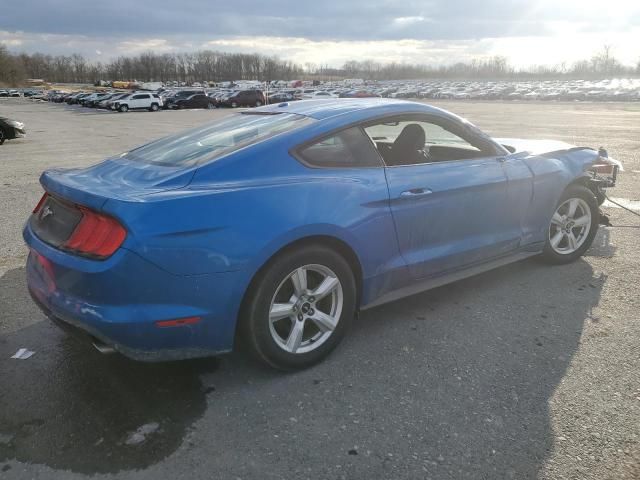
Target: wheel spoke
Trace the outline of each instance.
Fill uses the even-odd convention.
[[[578,218],[574,220],[574,226],[580,227],[587,226],[590,222],[591,220],[588,215],[584,215],[584,216]]]
[[[573,232],[571,232],[567,234],[567,238],[569,247],[571,250],[575,250],[577,247],[577,240],[574,235]]]
[[[316,309],[313,316],[308,318],[313,321],[321,331],[333,331],[336,327],[337,321],[335,318]]]
[[[550,239],[550,242],[553,248],[556,248],[562,239],[564,235],[562,230],[558,230],[556,234]]]
[[[299,268],[292,274],[291,278],[296,296],[300,297],[302,294],[306,293],[307,287],[307,272],[305,268]]]
[[[327,276],[317,288],[311,292],[311,296],[315,297],[315,301],[317,302],[332,292],[339,284],[339,280],[335,277]]]
[[[552,218],[551,223],[560,226],[562,226],[562,222],[563,223],[561,215],[557,212],[555,212]]]
[[[302,341],[304,328],[304,321],[299,321],[293,320],[291,330],[286,342],[286,350],[292,353],[296,353]]]
[[[577,207],[579,203],[578,199],[574,198],[569,201],[569,207],[567,216],[570,218],[573,218],[575,214]]]
[[[270,313],[270,321],[274,322],[284,318],[289,317],[293,315],[293,309],[294,303],[274,303],[271,308]]]

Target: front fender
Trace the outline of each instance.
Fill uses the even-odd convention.
[[[533,186],[533,197],[525,222],[531,235],[531,241],[544,241],[550,220],[561,196],[568,186],[580,178],[587,177],[589,168],[598,160],[599,156],[597,151],[590,149],[578,147],[536,155],[525,156],[521,158],[531,171]]]

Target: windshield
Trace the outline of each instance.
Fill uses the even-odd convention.
[[[130,151],[122,155],[123,158],[147,163],[172,166],[189,166],[198,165],[216,159],[245,147],[259,142],[279,134],[303,127],[313,122],[311,118],[294,114],[250,113],[246,112],[234,114],[199,128],[161,139]]]

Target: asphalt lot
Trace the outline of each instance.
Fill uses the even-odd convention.
[[[154,138],[230,113],[226,110],[115,114],[73,107],[2,98],[0,114],[26,122],[28,138],[8,141],[0,151],[0,479],[74,479],[78,478],[195,479],[461,479],[640,479],[640,264],[640,219],[618,208],[606,208],[615,227],[602,228],[586,258],[567,266],[549,268],[532,259],[365,312],[356,322],[346,340],[327,361],[307,371],[284,375],[261,368],[238,353],[214,359],[166,364],[138,364],[116,356],[104,356],[57,331],[32,303],[25,288],[21,227],[42,193],[37,179],[43,168],[85,166]],[[640,199],[640,104],[432,102],[466,117],[494,136],[561,139],[578,145],[607,146],[611,156],[624,161],[626,171],[611,195],[631,204]],[[21,346],[37,352],[27,360],[9,359]]]

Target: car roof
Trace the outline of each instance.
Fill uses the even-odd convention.
[[[288,103],[275,104],[258,108],[259,111],[277,113],[291,113],[310,117],[319,120],[341,115],[360,112],[366,109],[368,114],[373,117],[382,114],[405,113],[411,112],[420,113],[429,113],[452,118],[456,116],[439,108],[424,104],[403,100],[372,97],[353,99],[344,98],[338,99],[320,99],[304,100]]]

